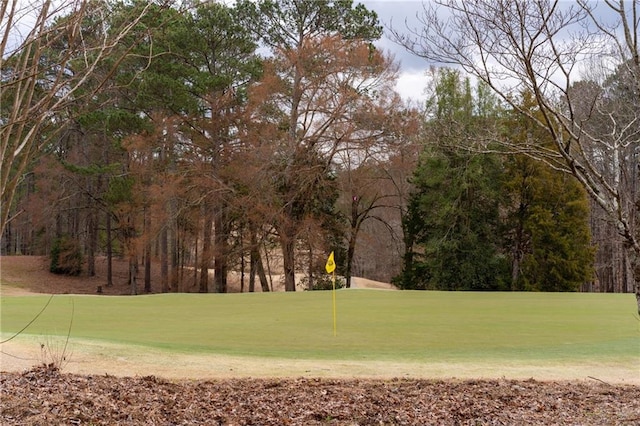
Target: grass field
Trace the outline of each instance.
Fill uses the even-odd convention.
[[[640,357],[640,322],[634,314],[636,300],[629,294],[429,292],[357,290],[337,291],[337,336],[333,335],[331,292],[208,295],[176,294],[137,296],[55,296],[42,314],[24,333],[37,336],[66,336],[70,326],[72,339],[97,341],[146,347],[155,350],[193,354],[210,354],[288,359],[426,362],[448,361],[461,363],[471,360],[568,363],[591,362],[639,363]],[[1,299],[1,330],[4,339],[21,329],[39,313],[50,296],[8,296]]]

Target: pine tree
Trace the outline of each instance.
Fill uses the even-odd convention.
[[[588,226],[588,205],[586,195],[573,177],[552,169],[548,164],[515,154],[500,156],[490,153],[492,146],[477,152],[483,142],[483,132],[490,122],[501,125],[503,139],[512,144],[522,143],[525,138],[535,139],[537,145],[542,145],[546,136],[527,119],[501,111],[479,87],[474,97],[467,81],[461,79],[457,72],[446,70],[438,74],[426,129],[429,139],[413,177],[414,191],[404,223],[407,248],[403,273],[398,279],[403,288],[458,290],[499,290],[574,291],[592,278],[593,253]],[[529,101],[525,93],[523,103]]]
[[[572,176],[552,169],[549,165],[522,155],[505,156],[505,186],[510,200],[505,206],[505,251],[511,259],[512,288],[519,290],[552,291],[575,291],[593,278],[594,248],[591,244],[588,218],[589,208],[587,195]],[[515,143],[522,143],[523,138],[534,138],[538,144],[543,145],[546,134],[534,126],[531,120],[513,114],[509,118],[506,126],[507,136]],[[523,105],[533,108],[530,97],[526,92],[523,96]]]
[[[499,159],[492,155],[479,155],[460,148],[469,133],[480,132],[478,115],[473,112],[477,110],[469,81],[461,78],[458,72],[446,69],[439,74],[432,100],[431,120],[427,125],[430,138],[413,177],[414,192],[410,201],[408,214],[404,224],[406,233],[410,234],[401,286],[407,288],[454,290],[503,290],[508,283],[506,262],[500,251],[499,213],[501,186],[501,165]]]

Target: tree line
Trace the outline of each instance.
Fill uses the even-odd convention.
[[[131,292],[151,291],[151,268],[160,268],[160,291],[226,292],[230,271],[247,271],[247,289],[273,289],[272,276],[281,275],[284,290],[321,287],[327,253],[333,250],[348,287],[352,274],[396,283],[404,288],[441,289],[574,291],[632,291],[637,273],[638,126],[637,45],[599,66],[600,75],[568,76],[566,86],[557,83],[556,74],[566,63],[536,61],[535,48],[551,49],[563,60],[569,56],[555,48],[557,29],[589,20],[593,36],[609,35],[587,3],[566,10],[540,0],[538,10],[505,3],[503,15],[475,13],[453,1],[443,5],[460,15],[458,32],[465,47],[435,31],[413,33],[414,39],[395,29],[396,41],[422,57],[463,68],[431,69],[425,76],[431,83],[426,104],[416,107],[405,104],[394,90],[399,67],[387,53],[373,47],[384,31],[375,13],[351,1],[247,0],[230,5],[214,2],[107,2],[75,0],[55,8],[48,0],[26,6],[16,1],[3,3],[1,124],[2,162],[2,254],[50,254],[52,271],[95,274],[97,256],[107,256],[107,286],[112,284],[111,264],[114,255],[128,260]],[[493,50],[499,31],[514,31],[517,26],[539,30],[527,54],[522,41]],[[477,66],[478,51],[513,61],[502,69]],[[425,8],[424,28],[449,31]],[[507,73],[520,84],[504,89],[493,73]],[[499,6],[478,1],[476,13]],[[482,24],[487,38],[469,37]],[[27,16],[31,32],[18,31]],[[630,10],[621,3],[619,17]]]
[[[593,279],[594,250],[590,240],[588,200],[584,191],[573,177],[555,170],[522,154],[505,154],[493,139],[497,133],[502,139],[516,142],[530,137],[542,142],[547,137],[527,119],[502,106],[483,82],[474,87],[459,71],[447,69],[433,70],[434,92],[426,107],[427,117],[423,131],[426,144],[412,177],[413,189],[404,223],[406,243],[404,270],[397,282],[403,288],[454,290],[504,290],[574,291]],[[472,149],[479,143],[483,143],[487,152],[479,155]],[[534,108],[529,94],[524,93],[521,100]]]

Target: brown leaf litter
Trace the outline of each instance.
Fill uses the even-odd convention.
[[[63,374],[53,367],[41,366],[22,373],[0,373],[1,396],[0,423],[4,425],[235,425],[635,425],[640,424],[640,387],[631,385],[612,385],[598,381],[554,382],[503,380],[422,380],[412,379],[370,380],[352,379],[346,380],[301,378],[295,379],[231,379],[207,381],[169,381],[153,376],[120,378],[112,376]]]

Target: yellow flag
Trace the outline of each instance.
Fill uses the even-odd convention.
[[[331,273],[335,270],[336,266],[336,265],[334,261],[334,252],[332,251],[326,263],[325,270],[326,268],[327,273]]]

